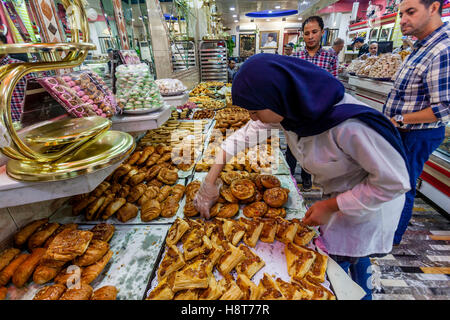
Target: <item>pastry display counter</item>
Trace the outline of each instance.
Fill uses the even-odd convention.
[[[125,114],[117,115],[112,118],[112,129],[125,132],[136,132],[150,130],[158,128],[168,120],[171,112],[170,107],[166,105],[160,109],[149,113],[137,114]]]

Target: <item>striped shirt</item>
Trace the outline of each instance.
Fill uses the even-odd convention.
[[[13,121],[20,121],[22,112],[27,80],[32,79],[36,77],[36,74],[30,73],[21,78],[18,82],[13,92],[11,99],[11,115]],[[11,58],[7,55],[0,59],[0,66],[15,63],[23,63],[23,61]]]
[[[337,56],[326,50],[321,47],[312,58],[306,49],[299,51],[292,56],[303,59],[312,63],[319,67],[320,67],[326,70],[336,77],[337,75]]]
[[[394,83],[393,88],[389,94],[383,109],[384,114],[390,118],[397,114],[405,114],[415,112],[431,107],[438,121],[431,123],[405,124],[405,128],[415,130],[436,128],[446,125],[450,119],[449,105],[450,97],[450,28],[447,22],[443,25],[434,31],[424,39],[416,41],[412,52],[404,62],[399,70],[394,77]]]

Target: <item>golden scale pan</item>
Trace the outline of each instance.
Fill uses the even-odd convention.
[[[9,176],[15,179],[25,181],[52,181],[72,178],[101,169],[121,161],[129,155],[135,149],[135,142],[130,134],[122,132],[109,130],[113,123],[108,119],[97,116],[79,118],[61,117],[42,122],[17,132],[12,121],[10,105],[12,93],[18,81],[28,73],[75,67],[81,64],[87,56],[88,50],[95,49],[95,45],[89,43],[89,29],[85,11],[80,0],[62,0],[67,12],[71,12],[70,18],[72,26],[70,43],[8,44],[0,45],[0,54],[21,53],[41,53],[46,61],[35,63],[20,63],[0,66],[0,125],[5,127],[11,141],[10,145],[0,149],[3,154],[10,158],[6,166],[6,171]],[[59,52],[65,52],[65,57],[60,59]],[[83,36],[80,40],[80,31]]]

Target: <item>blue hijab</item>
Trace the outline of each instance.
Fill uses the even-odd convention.
[[[285,118],[281,123],[284,129],[295,132],[300,138],[319,134],[328,130],[351,118],[356,118],[363,122],[383,136],[403,157],[406,165],[408,164],[403,144],[398,132],[389,119],[377,110],[358,104],[345,104],[335,105],[344,98],[345,89],[341,82],[325,70],[307,61],[293,57],[262,53],[253,56],[246,60],[237,73],[232,84],[232,98],[233,104],[249,110],[256,110],[269,109]]]

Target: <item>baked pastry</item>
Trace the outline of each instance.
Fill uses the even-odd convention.
[[[127,164],[132,165],[136,163],[140,158],[141,156],[141,152],[139,151],[134,152],[131,156],[130,156],[126,162]]]
[[[263,219],[263,227],[259,238],[262,242],[271,243],[275,240],[276,233],[277,229],[277,223],[276,219],[270,218],[266,218],[268,219]]]
[[[157,176],[157,179],[167,185],[171,185],[175,184],[178,179],[178,171],[177,169],[173,170],[171,170],[168,168],[162,168],[159,172]]]
[[[285,252],[288,270],[289,274],[294,281],[298,281],[302,279],[308,272],[316,259],[316,255],[314,251],[302,246],[298,246],[290,242],[285,245]]]
[[[81,275],[83,268],[75,265],[71,265],[61,270],[54,279],[54,283],[56,283],[64,285],[69,288],[80,283]]]
[[[240,288],[243,293],[242,300],[258,300],[260,296],[262,293],[262,287],[260,287],[253,283],[245,274],[241,273],[237,275],[236,282],[237,286]]]
[[[131,186],[127,185],[123,185],[121,189],[120,189],[116,195],[117,198],[127,198],[128,194],[129,195],[131,188]]]
[[[227,172],[221,172],[220,176],[223,182],[227,184],[228,185],[230,185],[233,180],[245,178],[249,178],[249,173],[245,171],[231,171]]]
[[[50,281],[51,280],[56,277],[63,267],[66,262],[55,261],[51,262],[41,260],[40,264],[36,267],[36,269],[33,274],[33,282],[37,283],[38,284],[43,284]]]
[[[223,295],[225,288],[219,284],[213,275],[209,277],[209,282],[208,287],[200,292],[199,293],[198,299],[201,300],[216,300],[220,298]]]
[[[225,289],[223,294],[220,299],[221,300],[241,300],[244,295],[243,291],[240,288],[233,279],[229,278],[227,279],[223,279],[219,282]]]
[[[261,201],[259,202],[254,202],[248,205],[243,208],[243,213],[246,217],[250,218],[257,217],[263,217],[266,213],[268,209],[268,208],[267,204]]]
[[[285,208],[276,208],[268,207],[268,209],[264,217],[271,218],[275,218],[279,217],[283,218],[286,216],[286,212]]]
[[[219,213],[224,204],[219,202],[218,202],[212,206],[209,213],[210,213],[210,218],[216,217]]]
[[[185,265],[185,262],[182,254],[175,245],[170,245],[167,249],[164,257],[158,269],[158,281],[160,281],[164,278],[168,276],[173,272],[177,271]]]
[[[148,186],[146,190],[143,195],[139,198],[138,203],[141,206],[146,202],[149,200],[154,199],[158,196],[159,192],[160,189],[158,187],[154,186]]]
[[[97,197],[91,195],[81,199],[80,201],[75,202],[72,206],[72,215],[76,216],[77,215],[78,215],[89,205],[94,201],[97,200]]]
[[[43,246],[46,249],[56,236],[57,235],[61,232],[66,229],[75,230],[78,228],[78,224],[74,223],[70,223],[68,224],[60,225],[56,231],[46,240]]]
[[[84,283],[82,283],[78,289],[76,285],[72,288],[67,289],[62,295],[59,300],[89,300],[93,292],[93,288],[89,285]]]
[[[91,300],[116,300],[118,289],[114,286],[108,285],[100,288],[94,291],[90,299]]]
[[[186,202],[183,211],[185,217],[193,217],[199,214],[199,213],[195,207],[194,204],[193,200],[188,201],[188,199],[186,199]]]
[[[236,247],[231,244],[228,244],[225,252],[219,260],[217,266],[217,268],[222,275],[225,276],[231,272],[235,267],[245,259],[245,255],[244,254],[240,249]]]
[[[66,290],[66,286],[61,284],[52,284],[54,285],[46,286],[37,292],[33,299],[34,300],[59,300],[60,298]]]
[[[102,219],[106,220],[113,215],[123,206],[127,203],[126,199],[122,197],[121,197],[114,199],[105,209],[103,214],[102,215]]]
[[[190,228],[188,223],[184,220],[179,218],[176,218],[176,219],[170,228],[167,235],[166,240],[166,245],[168,246],[172,245],[176,245],[181,238],[185,233]]]
[[[243,261],[236,266],[236,270],[238,274],[244,274],[250,279],[262,268],[264,267],[265,263],[260,257],[243,244],[239,244],[239,248],[243,253],[245,257]]]
[[[129,182],[132,177],[137,174],[141,172],[140,171],[138,168],[134,167],[123,177],[122,176],[121,184],[124,185],[128,185]]]
[[[153,146],[146,146],[143,150],[141,155],[137,161],[136,160],[136,165],[144,165],[147,160],[149,156],[155,152],[155,147]]]
[[[97,220],[102,217],[103,213],[104,215],[105,210],[115,199],[115,194],[111,193],[106,195],[102,204],[93,216],[92,219],[93,220]]]
[[[289,190],[285,188],[277,187],[269,189],[268,188],[265,192],[264,190],[263,198],[266,203],[271,207],[277,208],[282,206],[287,202]]]
[[[327,255],[323,255],[317,252],[315,252],[316,258],[313,264],[307,274],[314,282],[321,283],[325,281],[325,275],[327,268],[328,257]]]
[[[163,166],[156,164],[152,166],[147,170],[147,172],[145,180],[147,180],[148,181],[153,179],[156,178]]]
[[[99,197],[103,195],[103,194],[111,185],[109,182],[105,181],[103,181],[90,193],[91,195],[98,198]]]
[[[12,277],[12,281],[14,285],[18,288],[22,287],[26,283],[33,273],[46,251],[46,248],[34,248],[31,253],[16,269]]]
[[[137,201],[144,193],[146,191],[147,187],[145,184],[142,183],[136,186],[131,189],[129,194],[127,197],[127,202],[129,203],[133,203]]]
[[[143,172],[140,172],[134,175],[129,179],[128,184],[133,187],[136,186],[141,183],[146,179],[147,175],[147,171]]]
[[[165,185],[159,190],[159,194],[157,195],[156,199],[158,202],[162,202],[170,195],[171,191],[171,187],[167,185]]]
[[[196,289],[192,290],[182,290],[177,292],[174,297],[173,300],[198,300],[199,294],[199,290],[203,290],[201,289]]]
[[[147,186],[155,186],[159,188],[161,188],[164,184],[164,183],[155,178],[153,179],[147,183]]]
[[[170,152],[166,152],[160,155],[162,156],[156,161],[157,164],[161,164],[166,162],[171,159],[171,155],[172,156]]]
[[[93,237],[92,240],[98,240],[106,242],[110,241],[114,233],[115,229],[114,225],[105,223],[101,223],[96,225],[91,229],[89,230],[93,233]]]
[[[185,190],[186,189],[184,185],[180,184],[177,184],[173,186],[171,190],[171,196],[174,196],[178,198],[178,200],[181,200],[184,194]]]
[[[259,286],[262,292],[259,298],[261,300],[286,300],[285,296],[282,293],[280,289],[274,280],[266,273],[264,273],[263,277],[260,281]]]
[[[131,203],[128,202],[124,205],[117,211],[116,216],[118,220],[124,223],[136,217],[139,211],[138,207]]]
[[[156,153],[152,153],[148,158],[145,164],[148,167],[150,167],[154,165],[161,157],[161,155],[155,152]]]
[[[161,212],[161,204],[155,199],[151,199],[144,203],[141,208],[141,221],[146,222],[153,220],[160,216]]]
[[[256,189],[255,185],[251,180],[247,179],[236,179],[231,182],[230,189],[232,193],[237,199],[242,200],[248,199],[254,195]]]
[[[163,278],[162,280],[158,282],[158,284],[149,294],[146,299],[147,300],[172,300],[175,294],[172,290],[173,284],[175,278],[175,274],[174,272],[171,276]]]
[[[81,282],[84,283],[89,284],[98,277],[105,267],[111,258],[113,254],[113,253],[110,249],[102,258],[93,264],[86,267],[82,270],[81,277]]]
[[[31,250],[38,247],[41,247],[45,242],[58,228],[60,226],[59,223],[48,223],[40,227],[34,234],[33,234],[29,237],[28,242],[28,248]]]
[[[20,250],[16,248],[7,248],[9,249],[5,249],[0,255],[0,270],[1,270],[11,263],[10,262],[20,253]]]
[[[245,227],[242,226],[238,221],[230,219],[228,219],[222,224],[224,234],[228,241],[235,246],[238,244],[245,233]]]
[[[239,211],[239,205],[236,203],[229,203],[227,204],[223,204],[220,209],[217,215],[217,217],[224,218],[230,218],[236,215]]]
[[[173,196],[171,195],[165,199],[161,205],[161,216],[166,218],[174,216],[177,212],[179,208],[179,199],[177,196]]]
[[[56,236],[50,244],[46,252],[45,257],[51,260],[64,261],[64,262],[72,260],[76,257],[83,254],[86,250],[93,236],[92,232],[88,231],[65,229]]]
[[[289,242],[293,242],[293,240],[297,231],[298,225],[297,223],[290,221],[284,219],[280,217],[277,217],[276,220],[277,221],[277,225],[276,240],[286,243]]]
[[[192,263],[186,266],[181,270],[176,272],[174,282],[172,288],[173,292],[177,292],[181,290],[203,288],[208,288],[209,279],[210,275],[207,273],[206,269],[209,263],[210,262],[206,260],[198,259]]]
[[[212,244],[209,238],[205,234],[202,228],[193,228],[190,232],[184,235],[182,241],[183,245],[184,257],[186,261],[190,260],[198,255],[208,253],[212,248]]]
[[[0,300],[5,300],[7,295],[8,289],[5,287],[0,287]]]
[[[39,228],[47,223],[48,223],[49,219],[47,218],[43,218],[45,219],[36,220],[31,222],[14,235],[14,245],[19,248],[22,247],[31,235]]]
[[[196,194],[200,188],[201,184],[201,182],[197,180],[194,180],[187,185],[185,190],[186,198],[190,199],[194,199],[194,198]]]
[[[307,290],[312,292],[312,295],[311,300],[335,300],[336,298],[334,294],[330,291],[320,284],[314,281],[311,277],[307,275],[307,276],[301,279],[297,280],[296,280],[299,284],[299,285]]]
[[[272,175],[266,175],[262,174],[264,175],[260,175],[258,180],[264,188],[269,189],[282,186],[281,185],[280,181],[276,176]]]
[[[114,171],[112,179],[114,183],[115,182],[119,181],[120,178],[128,173],[133,167],[129,164],[122,164]]]
[[[96,215],[97,210],[102,206],[106,198],[106,196],[100,196],[94,201],[86,208],[86,216],[85,214],[86,220],[90,221],[93,220]]]
[[[213,270],[213,269],[217,264],[220,258],[221,258],[225,251],[222,246],[220,246],[217,244],[213,242],[211,242],[212,244],[212,248],[209,252],[207,256],[207,260],[208,259],[210,263],[209,270],[208,270],[211,274]]]
[[[110,189],[107,190],[111,192],[111,194],[116,195],[118,191],[122,188],[122,185],[120,183],[114,182],[113,182],[110,188]]]
[[[91,240],[91,241],[87,249],[84,254],[74,259],[73,264],[80,266],[87,266],[92,264],[99,260],[106,254],[110,247],[108,243],[108,242],[103,241],[99,240]]]
[[[292,219],[292,221],[294,221],[298,224],[298,228],[296,234],[294,238],[294,243],[297,245],[301,246],[305,246],[315,237],[316,233],[313,229],[311,229],[300,221],[300,220],[296,219]]]
[[[227,202],[232,203],[238,203],[239,201],[232,193],[230,188],[228,187],[222,187],[220,190],[220,194]]]
[[[4,268],[0,271],[0,287],[3,286],[7,285],[13,275],[18,267],[28,258],[29,254],[25,253],[22,253],[17,256]]]
[[[287,300],[303,300],[308,298],[308,296],[303,289],[301,291],[299,286],[282,280],[281,278],[277,278],[276,281],[275,281],[279,289],[283,295],[286,299]]]
[[[242,218],[242,216],[239,220],[239,223],[243,226],[244,226],[246,230],[244,235],[243,240],[246,245],[251,247],[255,247],[262,231],[263,229],[264,223],[259,219],[251,219],[253,220]]]

